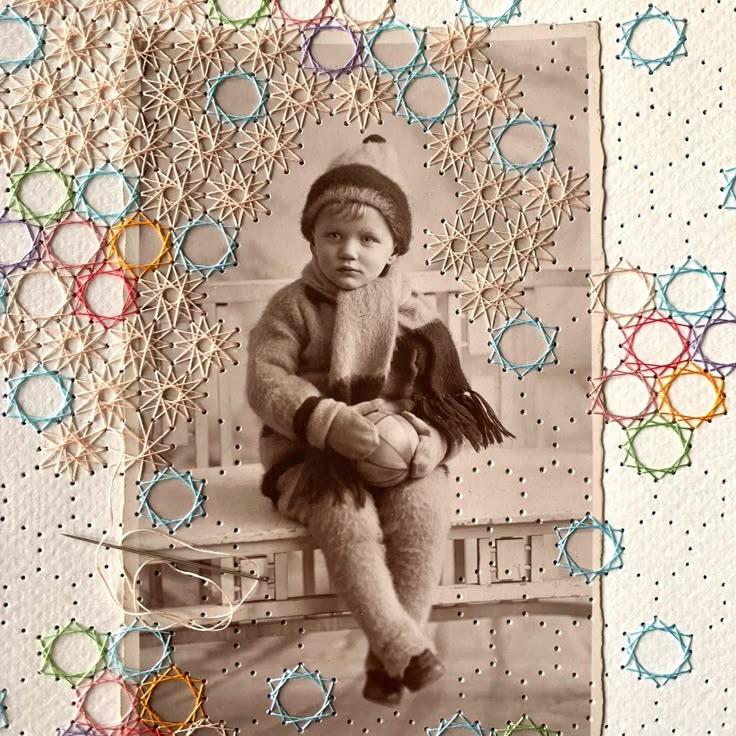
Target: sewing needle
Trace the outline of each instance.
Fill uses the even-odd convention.
[[[62,532],[61,534],[66,537],[93,544],[100,545],[110,548],[142,555],[172,563],[187,565],[202,570],[208,570],[222,574],[228,574],[257,580],[263,582],[270,582],[270,578],[232,568],[222,568],[206,563],[182,558],[127,545],[119,545],[102,540],[98,540],[82,536]]]

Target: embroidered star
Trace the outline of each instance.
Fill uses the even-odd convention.
[[[197,211],[201,211],[201,202],[199,198],[202,193],[202,180],[190,170],[183,167],[171,165],[160,166],[150,171],[146,171],[146,176],[141,178],[141,201],[146,202],[146,208],[153,216],[156,221],[172,226],[179,221],[192,219]]]
[[[291,669],[284,669],[284,675],[278,679],[266,678],[269,688],[270,706],[266,713],[279,717],[283,724],[291,723],[296,726],[298,732],[302,732],[312,723],[321,721],[325,717],[337,715],[333,705],[334,696],[332,694],[335,683],[335,678],[326,678],[320,675],[319,670],[310,671],[301,661],[297,666]],[[319,709],[313,715],[293,715],[287,711],[280,701],[281,689],[291,680],[308,680],[313,682],[323,700]]]
[[[570,220],[574,219],[572,209],[583,209],[590,212],[590,207],[585,200],[590,192],[583,187],[590,177],[586,174],[574,177],[572,168],[568,168],[561,175],[556,164],[545,166],[538,170],[529,172],[523,181],[523,192],[531,201],[531,206],[537,210],[537,217],[541,219],[550,214],[555,227],[559,227],[563,212]]]
[[[117,427],[124,421],[125,411],[134,410],[135,406],[131,400],[136,396],[135,379],[129,377],[129,373],[121,369],[112,368],[109,362],[104,364],[99,372],[90,373],[88,377],[78,377],[76,381],[75,397],[77,402],[77,413],[81,414],[86,412],[90,413],[93,421],[100,422],[106,427],[112,428]]]
[[[480,167],[472,169],[466,169],[458,179],[459,190],[458,195],[460,202],[458,213],[470,221],[482,220],[490,229],[498,216],[504,220],[509,217],[509,209],[520,210],[521,204],[513,198],[519,194],[519,178],[486,164]]]
[[[230,352],[241,345],[233,338],[237,330],[225,331],[224,323],[219,321],[209,324],[205,315],[201,315],[187,325],[176,332],[179,340],[175,339],[172,346],[179,351],[178,361],[187,366],[187,373],[197,377],[203,382],[208,378],[211,368],[215,365],[220,371],[224,370],[225,362],[234,362]]]
[[[275,79],[270,82],[270,90],[269,105],[272,116],[283,114],[283,125],[294,124],[298,129],[302,129],[308,116],[317,122],[321,121],[322,113],[329,114],[331,108],[325,103],[332,98],[329,91],[332,81],[318,75],[305,73],[302,67],[298,67],[295,71],[290,70],[283,72],[283,79]]]
[[[251,168],[254,174],[260,173],[270,180],[276,165],[285,173],[289,173],[289,164],[302,162],[300,157],[296,152],[302,147],[297,139],[300,134],[299,130],[286,131],[282,128],[277,128],[268,120],[264,122],[255,122],[244,131],[248,141],[239,162]]]
[[[171,431],[171,427],[167,427],[160,431],[156,431],[154,422],[143,422],[142,418],[137,413],[139,426],[137,430],[127,426],[123,429],[124,452],[124,470],[136,469],[138,478],[142,475],[146,467],[151,466],[160,467],[168,464],[165,454],[171,451],[175,446],[171,443],[165,441]]]
[[[449,270],[453,271],[456,278],[460,277],[465,268],[474,269],[478,264],[487,262],[484,253],[488,246],[482,241],[490,232],[488,228],[478,228],[475,223],[464,223],[461,217],[456,216],[455,221],[450,222],[445,219],[442,223],[443,233],[437,233],[427,232],[435,241],[425,244],[425,248],[431,252],[427,262],[428,266],[441,261],[440,272],[444,274]]]
[[[232,171],[228,170],[220,171],[217,177],[213,177],[214,192],[207,198],[213,203],[208,209],[215,212],[220,220],[226,221],[233,220],[239,227],[245,214],[253,220],[257,221],[259,215],[270,212],[265,204],[269,197],[266,191],[270,183],[267,178],[259,178],[253,173],[248,175],[237,170]]]
[[[480,70],[475,64],[470,71],[470,77],[460,77],[458,81],[458,112],[462,115],[469,115],[474,122],[483,117],[487,123],[491,124],[496,113],[505,118],[510,117],[512,112],[519,110],[513,100],[521,96],[521,90],[517,90],[522,76],[509,77],[504,69],[497,73],[491,63],[481,65]]]
[[[80,70],[86,67],[87,73],[97,65],[103,65],[109,61],[106,55],[109,43],[113,48],[118,45],[112,43],[115,30],[96,23],[80,23],[76,17],[65,21],[57,20],[49,29],[53,29],[53,33],[49,33],[46,42],[45,53],[47,57],[54,57],[72,78],[80,75]]]
[[[47,162],[56,164],[61,168],[67,168],[72,171],[78,171],[83,168],[93,168],[102,159],[106,158],[104,147],[98,139],[99,132],[94,120],[90,119],[84,120],[76,110],[55,122],[48,122],[45,127],[46,135],[44,142],[44,158]]]
[[[154,370],[151,377],[141,376],[139,380],[140,392],[139,412],[151,414],[150,423],[154,424],[163,419],[169,428],[174,428],[177,416],[186,420],[190,420],[194,411],[198,408],[197,402],[204,397],[204,393],[195,389],[202,382],[199,377],[193,378],[187,374],[178,377],[172,364],[161,370]]]
[[[548,238],[556,231],[554,227],[542,228],[540,220],[533,220],[530,224],[523,210],[517,213],[516,217],[504,222],[503,226],[494,229],[493,234],[495,241],[490,246],[487,253],[492,263],[500,263],[501,268],[507,271],[516,273],[519,279],[523,279],[530,267],[539,271],[541,261],[555,261],[549,250],[555,243]]]
[[[38,327],[29,329],[27,324],[22,320],[16,320],[7,314],[2,316],[0,323],[0,367],[8,373],[13,373],[16,369],[25,370],[29,364],[38,362],[38,357],[36,351],[38,347],[37,338],[39,331]]]
[[[101,325],[80,319],[76,315],[58,322],[54,329],[48,329],[44,334],[45,339],[42,345],[41,360],[48,365],[53,363],[58,370],[69,368],[82,367],[90,371],[94,370],[97,364],[100,353],[105,347],[106,331]]]
[[[119,344],[113,347],[117,349],[114,359],[121,363],[123,368],[132,368],[139,374],[143,365],[161,364],[168,361],[164,350],[169,346],[163,339],[169,329],[168,324],[157,325],[155,321],[149,322],[142,317],[140,313],[136,313],[121,323],[121,332]]]
[[[43,127],[43,123],[24,115],[14,115],[10,107],[0,108],[0,156],[9,171],[15,171],[24,166],[32,157],[33,147],[36,143],[36,135]]]
[[[264,25],[260,25],[250,31],[246,36],[241,48],[244,55],[243,61],[244,65],[256,72],[264,74],[269,80],[274,78],[274,71],[278,70],[283,75],[288,76],[289,65],[287,60],[296,58],[300,51],[300,38],[298,29],[277,23],[269,19]]]
[[[486,729],[482,728],[479,721],[471,722],[467,718],[461,711],[457,711],[449,721],[441,717],[439,725],[436,729],[427,727],[425,730],[427,736],[450,736],[449,731],[460,730],[479,736],[491,736],[495,733],[494,729]]]
[[[27,117],[38,115],[40,121],[45,122],[53,111],[57,117],[62,117],[67,114],[71,114],[77,104],[74,99],[73,79],[62,75],[60,71],[50,69],[46,64],[34,65],[30,66],[24,75],[11,75],[7,78],[6,83],[14,100],[14,105],[18,113]]]
[[[213,172],[236,163],[237,148],[242,144],[243,138],[238,128],[223,125],[211,116],[199,115],[190,126],[178,128],[170,132],[171,163],[205,180],[209,179]]]
[[[150,119],[155,120],[157,125],[173,129],[177,118],[181,113],[186,113],[190,117],[201,113],[200,99],[202,95],[202,91],[199,85],[192,84],[190,79],[180,73],[174,64],[164,62],[157,68],[155,76],[145,77],[141,80],[141,110]]]
[[[488,146],[486,131],[481,128],[466,125],[461,116],[456,115],[446,124],[438,128],[431,129],[426,133],[429,139],[425,146],[432,154],[427,163],[431,166],[437,166],[441,174],[452,169],[456,177],[461,177],[465,169],[474,169],[484,158],[481,154]]]
[[[429,64],[441,64],[446,68],[452,67],[458,77],[466,66],[474,67],[476,61],[487,65],[488,61],[486,54],[490,46],[489,39],[489,29],[483,25],[467,24],[457,18],[451,23],[447,23],[441,28],[427,29],[427,52]]]
[[[483,270],[473,271],[470,278],[460,278],[461,282],[469,289],[459,294],[462,305],[458,311],[462,314],[467,312],[471,323],[483,315],[490,327],[495,327],[499,317],[507,320],[510,316],[509,308],[513,307],[517,311],[522,308],[522,304],[517,300],[524,295],[518,280],[510,279],[505,271],[498,273],[494,272],[493,264],[489,263]]]
[[[110,124],[115,115],[123,117],[134,112],[136,108],[135,101],[140,92],[140,83],[138,79],[130,75],[127,69],[116,70],[111,67],[101,67],[96,74],[90,77],[82,76],[79,81],[83,88],[75,105],[78,111],[83,111],[95,120],[98,125]]]
[[[338,78],[334,95],[337,105],[334,112],[345,116],[345,122],[349,124],[357,120],[360,125],[361,132],[365,131],[371,119],[380,124],[383,120],[383,114],[391,114],[393,109],[391,102],[396,98],[393,89],[393,80],[384,78],[362,67]]]
[[[202,310],[198,303],[205,297],[201,292],[202,281],[193,277],[185,271],[180,271],[173,264],[164,268],[151,271],[138,281],[138,298],[137,302],[140,312],[146,314],[160,329],[165,325],[174,330],[182,319],[188,324],[197,315],[201,314]]]
[[[185,71],[179,72],[183,83],[192,85],[193,81],[207,78],[236,63],[235,59],[240,39],[237,29],[221,24],[207,22],[200,18],[197,22],[178,25],[172,28],[170,38],[154,47],[156,56],[160,58],[161,54],[160,49],[165,48],[167,57],[175,67],[174,73],[184,65]],[[157,67],[162,63],[157,59]]]
[[[42,432],[44,445],[43,449],[44,455],[40,464],[42,468],[52,468],[57,475],[66,474],[69,480],[73,482],[78,480],[80,469],[92,474],[94,466],[100,466],[104,464],[103,456],[107,448],[99,441],[107,430],[103,428],[95,428],[91,422],[80,427],[76,427],[76,421],[73,417],[70,421],[59,424],[55,429]]]

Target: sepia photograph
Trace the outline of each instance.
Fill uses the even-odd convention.
[[[320,734],[343,734],[353,723],[366,733],[418,733],[458,712],[458,701],[469,721],[486,727],[545,723],[551,732],[591,734],[591,713],[601,708],[601,618],[594,574],[600,567],[600,542],[588,520],[601,518],[600,417],[590,417],[589,377],[600,374],[600,315],[590,315],[587,275],[601,270],[602,157],[596,25],[487,28],[460,53],[449,28],[420,30],[399,24],[379,35],[362,36],[335,23],[317,33],[269,39],[281,50],[266,62],[249,26],[209,52],[206,65],[196,38],[162,36],[139,49],[142,113],[133,121],[147,163],[141,174],[144,213],[174,230],[175,264],[184,264],[190,282],[170,272],[179,293],[164,313],[137,325],[146,339],[161,342],[152,371],[177,376],[171,410],[146,415],[145,373],[141,378],[143,416],[150,416],[142,467],[126,470],[124,529],[128,545],[174,554],[193,563],[188,568],[126,553],[126,610],[147,623],[173,630],[176,667],[208,685],[207,715],[242,733],[281,734],[283,722],[305,727],[320,719]],[[181,722],[192,709],[192,694],[174,686],[158,689],[156,711]],[[198,359],[176,359],[178,315],[194,324],[201,316]],[[126,658],[146,667],[158,656],[155,637],[126,647]],[[195,92],[171,118],[164,110],[171,79]],[[187,375],[202,370],[207,380],[186,390]],[[142,288],[161,274],[141,274]]]

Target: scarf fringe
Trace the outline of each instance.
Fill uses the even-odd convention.
[[[472,389],[461,393],[436,397],[417,396],[413,413],[431,423],[454,444],[459,444],[466,438],[476,452],[493,444],[501,443],[504,438],[514,438],[513,434],[503,426],[492,408],[482,396]]]
[[[305,503],[313,505],[326,496],[330,498],[334,504],[343,503],[346,495],[352,495],[358,508],[364,508],[367,498],[367,491],[352,461],[330,450],[320,450],[308,448],[304,462],[304,468],[299,483],[289,500],[288,511],[295,511],[299,505]]]

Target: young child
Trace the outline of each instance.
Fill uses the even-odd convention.
[[[399,183],[397,155],[381,136],[371,135],[356,149],[339,156],[311,186],[301,218],[301,231],[310,244],[312,257],[299,279],[275,293],[249,337],[247,389],[249,404],[264,423],[259,449],[265,470],[263,489],[283,514],[306,525],[323,552],[332,583],[366,635],[369,645],[363,697],[389,706],[399,702],[404,686],[415,692],[439,678],[445,670],[423,628],[430,611],[434,588],[438,584],[450,521],[452,497],[445,461],[459,450],[465,438],[477,450],[510,436],[483,398],[472,391],[462,371],[452,337],[424,300],[403,280],[396,260],[408,250],[412,231],[409,203]],[[366,415],[377,409],[403,414],[415,428],[420,440],[411,462],[410,478],[391,488],[373,488],[360,478],[353,462],[367,457],[378,447],[378,431]]]

